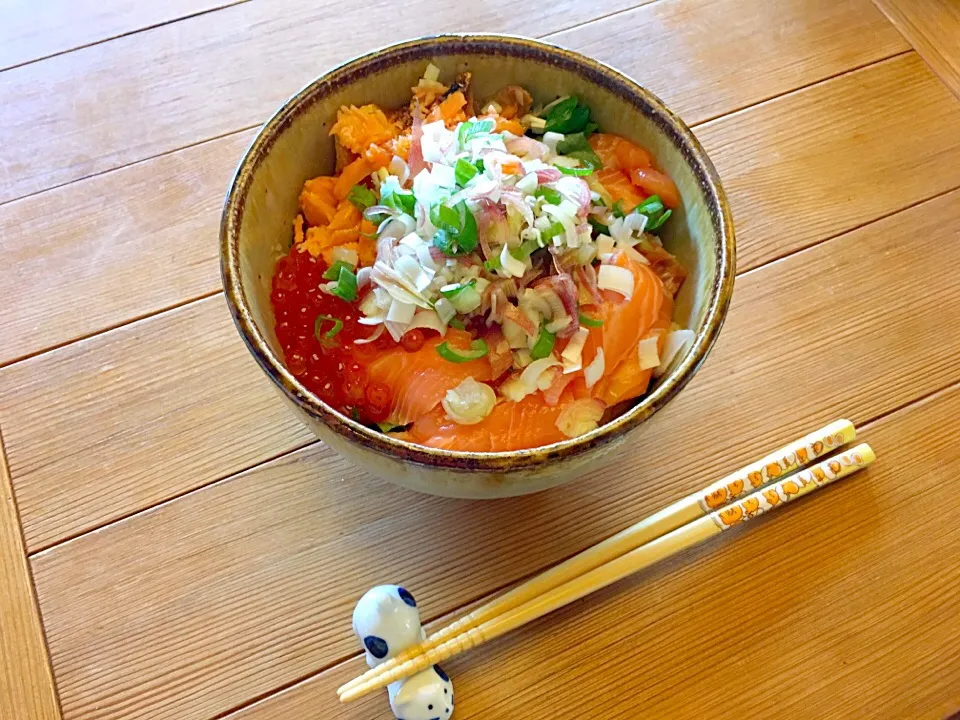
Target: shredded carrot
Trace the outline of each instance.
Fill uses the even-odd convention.
[[[337,200],[342,200],[346,198],[353,186],[359,183],[369,176],[373,169],[367,160],[361,157],[356,159],[344,168],[336,183],[334,190],[334,194]]]
[[[304,242],[304,218],[302,214],[298,214],[293,222],[294,239],[294,243],[298,245]]]
[[[362,219],[361,213],[350,201],[343,200],[338,207],[335,215],[329,224],[330,230],[336,230],[352,228],[358,230]]]
[[[341,107],[338,113],[338,119],[330,131],[330,135],[336,135],[343,145],[358,155],[362,155],[370,145],[386,142],[398,134],[398,128],[389,121],[383,111],[377,105],[369,104],[359,108],[355,106]]]
[[[515,135],[520,136],[524,135],[525,131],[522,125],[517,121],[504,118],[502,116],[496,118],[495,132],[509,132]]]
[[[427,117],[427,122],[434,122],[442,119],[447,125],[452,121],[460,122],[457,118],[461,115],[462,111],[466,104],[466,99],[462,91],[458,90],[448,96],[431,110]]]
[[[305,186],[299,198],[300,206],[304,216],[310,224],[315,226],[324,225],[330,222],[336,211],[336,200],[329,193],[329,200],[326,196],[316,192],[312,192]]]
[[[505,163],[501,166],[503,174],[513,175],[514,174],[523,174],[523,167],[521,163],[517,162],[509,162]]]
[[[371,266],[375,263],[377,256],[377,244],[374,239],[361,235],[358,245],[359,245],[358,254],[361,267]]]

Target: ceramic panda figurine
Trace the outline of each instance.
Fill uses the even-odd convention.
[[[382,585],[373,588],[363,595],[355,608],[353,616],[353,629],[364,649],[368,666],[374,667],[421,641],[425,638],[414,596],[404,588],[396,585]],[[453,687],[450,679],[438,665],[392,684],[388,687],[391,709],[399,720],[446,720],[451,717],[454,705]]]

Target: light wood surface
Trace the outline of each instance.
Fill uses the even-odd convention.
[[[960,4],[953,0],[874,0],[894,25],[920,54],[948,87],[960,98]]]
[[[260,373],[239,340],[220,298],[211,298],[54,351],[0,370],[0,403],[9,419],[7,442],[11,466],[20,484],[21,511],[29,547],[36,549],[123,516],[303,444],[308,437]],[[710,122],[697,129],[727,183],[737,223],[740,268],[746,268],[899,209],[910,202],[960,186],[960,105],[915,55],[905,55],[824,82],[812,88],[737,113],[735,120]],[[917,166],[924,170],[908,188],[886,181],[891,172],[907,173]],[[824,151],[806,154],[791,138],[776,142],[787,131]],[[889,137],[907,125],[922,129],[927,139],[922,143],[911,133]],[[132,421],[117,428],[115,408],[122,407]],[[178,344],[195,333],[203,333],[185,354]],[[50,404],[70,403],[71,413],[49,413]],[[837,181],[829,163],[837,164],[847,185]],[[812,171],[804,184],[796,178],[809,167]],[[854,133],[862,143],[845,142]],[[869,144],[884,151],[863,152]],[[856,116],[848,108],[864,107]],[[886,96],[895,89],[897,101]],[[793,230],[784,237],[787,222]]]
[[[17,271],[0,276],[0,293],[14,304],[14,311],[0,315],[0,364],[83,337],[219,289],[215,235],[225,186],[253,132],[242,132],[0,206],[0,250]],[[752,0],[748,13],[740,0],[693,5],[683,0],[665,0],[551,36],[551,40],[609,61],[640,78],[692,124],[890,56],[910,48],[868,0],[860,2],[775,2]],[[652,69],[632,37],[649,34],[656,44],[657,66]],[[273,106],[265,103],[260,115],[246,114],[235,122],[261,122]],[[723,82],[726,69],[735,64],[745,76],[735,82]],[[183,110],[175,103],[154,111],[177,116]],[[733,18],[736,40],[715,28],[728,26]],[[250,113],[249,99],[231,112]],[[616,43],[603,42],[615,31]]]
[[[859,424],[960,380],[952,349],[960,342],[960,324],[944,325],[941,307],[960,307],[960,281],[936,268],[960,260],[960,245],[949,242],[960,226],[960,190],[740,277],[729,319],[715,351],[696,378],[618,463],[577,483],[541,495],[483,504],[419,496],[365,477],[322,446],[313,447],[34,556],[34,568],[65,709],[74,717],[207,717],[330,665],[354,651],[349,619],[353,603],[370,585],[396,580],[417,591],[424,618],[435,617],[567,557],[808,429],[844,413]],[[923,286],[885,258],[905,251],[917,259],[916,274],[932,280]],[[691,446],[686,428],[696,414],[701,441]],[[821,332],[823,319],[844,307],[830,333]],[[924,364],[912,362],[916,346],[931,349]],[[322,702],[335,705],[335,685],[325,688]],[[730,386],[738,388],[739,403],[729,404]],[[771,407],[780,415],[776,428],[768,422]]]
[[[811,428],[841,415],[868,427],[860,435],[878,451],[876,466],[744,533],[734,532],[453,662],[458,717],[943,718],[960,709],[960,502],[952,489],[960,464],[960,279],[960,102],[947,87],[956,66],[948,3],[879,1],[895,25],[869,0],[666,0],[552,4],[416,2],[408,13],[380,0],[366,4],[184,0],[168,3],[16,3],[0,4],[0,246],[9,268],[0,277],[0,420],[12,477],[0,508],[1,718],[56,718],[58,696],[65,720],[271,720],[390,717],[383,696],[340,707],[334,690],[362,670],[348,620],[353,603],[372,583],[399,580],[416,592],[425,621],[446,620]],[[226,181],[255,127],[291,92],[328,67],[379,44],[438,30],[495,30],[544,36],[622,68],[651,88],[696,128],[731,196],[738,235],[739,275],[728,322],[702,371],[612,466],[549,493],[492,504],[418,496],[374,480],[347,464],[300,426],[243,348],[218,292],[216,230]],[[909,477],[911,492],[893,492]]]
[[[9,472],[4,459],[0,457],[0,718],[28,718],[32,720],[61,720],[42,628],[34,594],[31,574],[25,554],[20,525]],[[4,449],[0,440],[0,456]]]
[[[3,41],[0,45],[0,70],[40,59],[98,42],[248,0],[166,0],[154,3],[132,3],[121,0],[45,0],[41,2],[26,0],[3,0],[0,10],[3,26]]]

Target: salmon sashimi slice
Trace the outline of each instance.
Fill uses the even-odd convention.
[[[437,346],[445,340],[439,336],[427,340],[417,352],[409,352],[400,347],[392,348],[379,356],[367,365],[365,369],[369,381],[382,383],[390,389],[393,400],[388,419],[394,424],[405,425],[429,413],[438,406],[448,390],[455,388],[466,378],[471,377],[480,382],[488,382],[491,378],[490,365],[486,358],[457,363],[446,360],[437,353]],[[457,330],[447,332],[447,340],[453,345],[458,343]]]
[[[639,397],[646,392],[653,372],[653,368],[641,369],[639,352],[630,352],[610,374],[602,378],[594,389],[594,396],[608,406]],[[658,333],[657,347],[658,354],[662,356],[668,331],[672,320],[673,298],[665,293],[658,316],[648,334]]]
[[[596,178],[612,198],[615,203],[619,201],[621,210],[625,213],[632,211],[637,205],[643,201],[646,197],[631,180],[626,172],[618,169],[604,169],[595,173]]]
[[[500,402],[483,421],[472,425],[461,425],[448,418],[443,408],[439,407],[417,420],[409,431],[395,437],[435,448],[471,452],[499,452],[537,447],[569,439],[558,427],[557,422],[566,408],[574,401],[572,393],[568,390],[555,407],[547,406],[539,392],[528,396],[519,402]]]
[[[594,133],[589,140],[589,144],[601,161],[604,169],[623,170],[631,170],[635,168],[644,168],[653,166],[653,157],[646,149],[620,136],[608,133]]]
[[[614,259],[614,264],[630,270],[634,277],[634,291],[629,299],[611,290],[602,290],[603,302],[586,313],[602,321],[602,326],[591,329],[582,354],[582,361],[584,368],[588,367],[596,357],[598,348],[603,348],[605,370],[603,377],[613,372],[629,354],[636,356],[638,341],[647,335],[660,315],[665,299],[665,293],[661,281],[649,266],[621,251]]]

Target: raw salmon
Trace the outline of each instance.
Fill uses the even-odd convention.
[[[629,352],[616,368],[593,388],[593,395],[608,406],[643,395],[647,390],[652,374],[652,369],[640,369],[639,352]],[[673,312],[673,298],[668,294],[664,294],[659,314],[650,331],[661,331],[658,340],[658,353],[662,355]]]
[[[621,170],[630,170],[636,168],[652,167],[653,157],[647,150],[618,135],[606,133],[594,133],[589,140],[590,145],[603,164],[604,169]]]
[[[643,201],[646,197],[631,181],[626,172],[618,169],[606,169],[598,171],[595,175],[597,179],[612,197],[615,202],[620,202],[620,207],[623,212],[627,213],[634,209],[639,203]]]
[[[629,354],[636,356],[638,343],[652,328],[660,315],[665,296],[662,283],[649,266],[621,252],[613,259],[616,265],[629,269],[634,276],[635,284],[632,296],[628,299],[610,289],[601,291],[604,301],[598,306],[586,309],[586,313],[603,321],[602,326],[591,329],[582,356],[585,369],[594,359],[599,347],[603,347],[605,371],[604,376],[616,369]]]
[[[516,450],[537,447],[568,439],[557,426],[557,421],[566,407],[574,400],[569,390],[555,407],[547,406],[539,393],[528,396],[519,402],[500,402],[489,416],[479,423],[472,425],[460,425],[449,419],[443,408],[439,407],[417,420],[409,431],[400,435],[401,439],[437,448],[471,452],[492,452]]]
[[[369,381],[382,383],[390,389],[393,399],[389,417],[390,421],[398,425],[405,425],[429,413],[438,406],[448,390],[453,389],[469,376],[480,382],[489,381],[491,373],[490,364],[486,358],[460,363],[450,362],[439,355],[436,348],[444,339],[436,337],[427,340],[417,352],[409,352],[398,346],[387,351],[368,364],[365,368]],[[447,334],[447,340],[452,346],[469,345],[469,335],[464,344],[459,331],[451,330]]]

